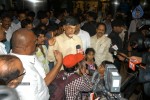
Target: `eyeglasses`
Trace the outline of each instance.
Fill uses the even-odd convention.
[[[21,76],[25,75],[26,71],[24,68],[24,72],[17,77],[17,78]]]
[[[7,84],[11,81],[20,77],[24,75],[25,75],[26,71],[25,68],[23,72],[23,73],[12,79],[7,82]]]

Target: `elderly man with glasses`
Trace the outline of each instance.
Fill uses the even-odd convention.
[[[21,82],[25,73],[26,73],[23,67],[22,63],[18,57],[11,55],[0,55],[0,85],[6,85],[11,88],[14,88],[18,86],[18,84],[21,84]]]

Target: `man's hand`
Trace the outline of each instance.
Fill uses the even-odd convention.
[[[126,57],[127,59],[127,55],[123,54],[125,53],[121,53],[118,55],[117,56],[120,61],[124,61],[125,59]]]
[[[142,62],[142,58],[141,57],[133,56],[129,58],[133,61],[135,60],[140,63]]]
[[[53,46],[55,44],[56,40],[56,38],[54,37],[48,40],[49,46]]]
[[[57,62],[57,63],[62,64],[62,62],[63,58],[62,53],[57,50],[55,50],[54,53],[55,58]]]
[[[54,51],[54,55],[57,61],[55,65],[54,66],[46,76],[44,79],[46,84],[47,85],[48,85],[53,81],[60,70],[61,66],[62,66],[62,62],[63,58],[62,53],[56,50]]]

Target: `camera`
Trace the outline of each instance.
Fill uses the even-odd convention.
[[[96,70],[92,77],[93,88],[93,92],[96,93],[97,96],[101,98],[105,98],[107,100],[126,100],[123,98],[122,97],[120,93],[121,81],[121,77],[119,73],[118,72],[117,68],[112,64],[107,64],[106,63],[105,68],[104,78],[101,78],[103,77],[99,74],[98,70],[97,72]]]
[[[16,91],[15,90],[15,89],[10,88],[6,86],[0,86],[0,100],[19,100],[19,97]]]

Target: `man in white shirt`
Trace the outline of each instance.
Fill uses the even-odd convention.
[[[80,24],[79,23],[76,25],[76,29],[75,34],[81,38],[83,44],[83,48],[84,52],[89,46],[90,48],[90,37],[89,33],[85,31],[80,28]]]
[[[15,31],[12,36],[12,55],[17,55],[15,56],[19,57],[23,64],[24,69],[26,70],[26,74],[24,76],[23,81],[22,79],[23,84],[19,85],[16,89],[19,95],[20,99],[21,100],[48,100],[49,98],[49,94],[47,85],[49,85],[53,80],[59,71],[62,64],[62,56],[60,52],[56,51],[54,51],[55,56],[57,60],[57,62],[53,69],[46,75],[44,73],[44,69],[42,69],[42,68],[34,54],[36,49],[36,37],[32,31],[27,29],[20,29],[16,31]]]

